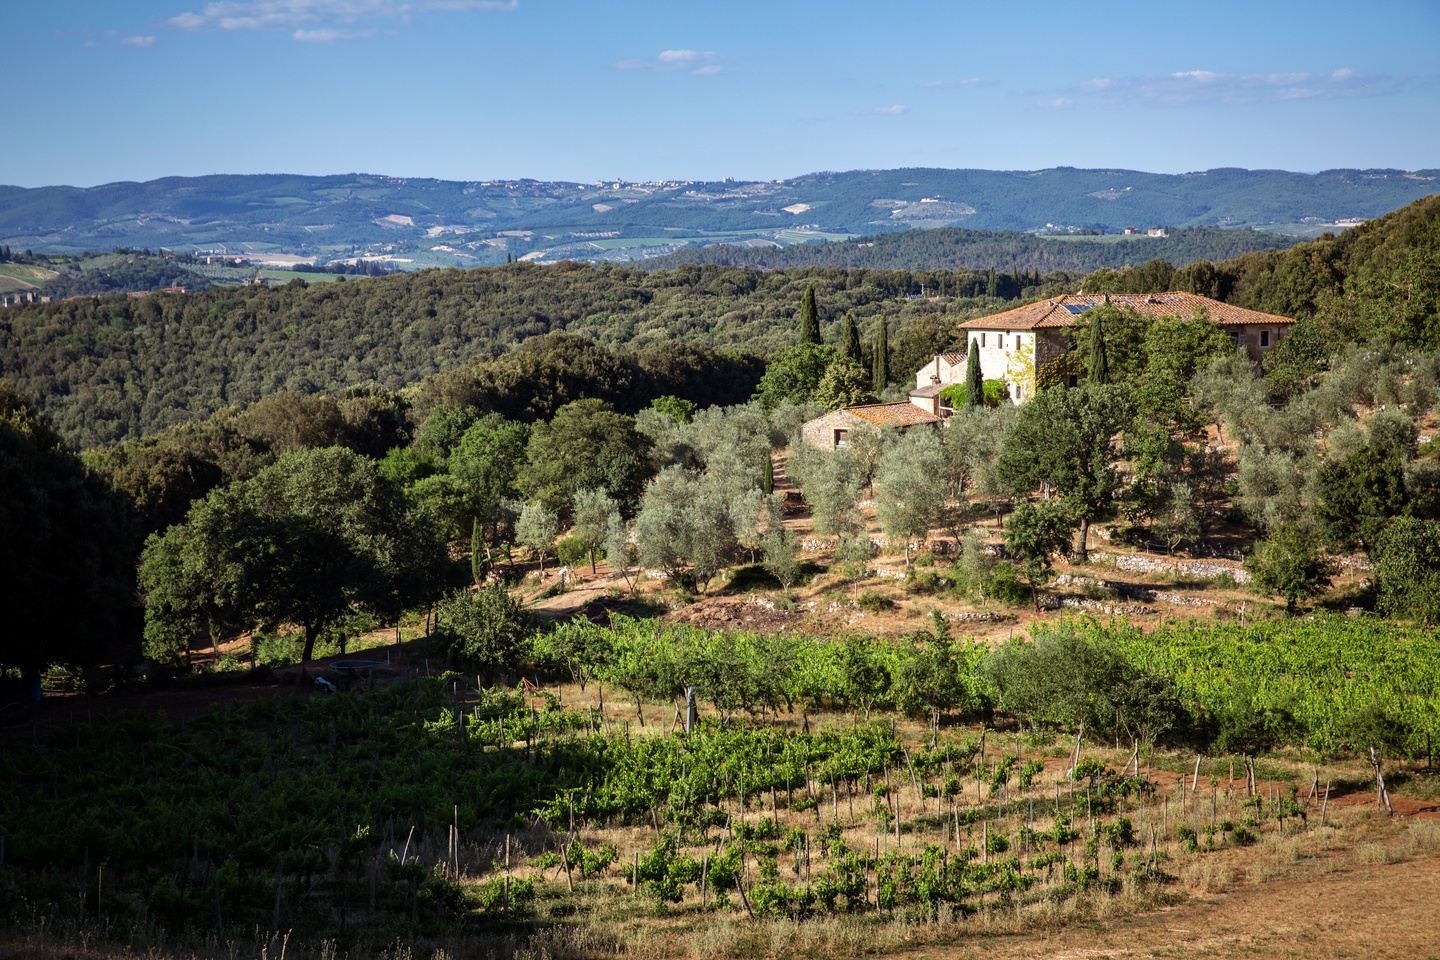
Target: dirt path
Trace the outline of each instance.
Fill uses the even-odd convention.
[[[1244,884],[1219,897],[1194,899],[1147,914],[1068,925],[1053,930],[984,939],[976,944],[920,948],[901,955],[912,958],[1004,960],[1043,957],[1059,960],[1155,957],[1214,958],[1263,957],[1269,960],[1357,957],[1440,958],[1440,859],[1432,856],[1396,864],[1358,865],[1327,873],[1333,864],[1324,860],[1296,869],[1304,875],[1261,884]]]

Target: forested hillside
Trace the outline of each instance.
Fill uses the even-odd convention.
[[[1225,259],[1254,251],[1287,247],[1294,239],[1253,230],[1198,228],[1177,230],[1162,238],[1143,236],[1101,238],[1081,236],[1047,237],[1013,231],[980,231],[956,228],[917,230],[838,242],[816,243],[790,247],[717,245],[695,248],[645,262],[649,267],[670,267],[684,262],[764,268],[829,267],[884,269],[951,269],[956,268],[1084,272],[1135,265],[1159,258],[1178,266],[1201,260]]]
[[[839,333],[828,323],[850,312],[863,324],[880,315],[903,327],[913,318],[989,311],[1007,299],[1040,289],[1040,277],[970,272],[826,271],[767,272],[699,266],[656,272],[606,266],[517,264],[493,269],[434,271],[331,283],[218,289],[190,295],[159,294],[140,299],[90,298],[0,311],[0,372],[24,394],[35,397],[67,439],[86,447],[196,418],[285,389],[307,393],[374,384],[393,389],[507,350],[532,337],[556,331],[579,333],[605,345],[671,349],[680,344],[761,354],[790,342],[793,317],[806,284],[814,281],[831,339]],[[1051,285],[1061,290],[1070,280],[1057,277]]]

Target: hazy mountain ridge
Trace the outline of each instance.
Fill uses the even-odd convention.
[[[1037,171],[910,169],[815,173],[781,181],[693,181],[576,183],[532,180],[453,181],[368,175],[219,175],[114,183],[93,187],[0,187],[0,241],[18,249],[69,251],[135,247],[280,251],[327,258],[389,255],[405,265],[498,263],[510,256],[534,259],[637,259],[710,243],[782,245],[933,227],[1026,231],[1100,229],[1114,234],[1127,226],[1248,226],[1295,234],[1317,233],[1339,222],[1373,217],[1440,190],[1440,170],[1333,170],[1312,174],[1227,168],[1179,175],[1061,167]]]
[[[1228,229],[1208,227],[1175,229],[1166,236],[1045,237],[1016,231],[980,231],[957,228],[914,230],[844,241],[781,247],[768,246],[710,245],[647,260],[644,266],[655,269],[698,263],[767,269],[809,267],[934,270],[959,268],[1051,272],[1089,272],[1097,269],[1130,267],[1158,257],[1178,267],[1200,260],[1222,260],[1261,250],[1285,248],[1295,242],[1295,238],[1249,229]]]

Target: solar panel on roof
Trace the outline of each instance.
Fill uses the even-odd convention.
[[[1070,314],[1075,315],[1081,314],[1091,309],[1091,305],[1085,304],[1071,304],[1069,305],[1065,305],[1065,308]]]

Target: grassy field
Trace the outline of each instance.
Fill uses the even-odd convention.
[[[41,286],[58,275],[55,271],[36,266],[21,264],[6,263],[0,265],[0,291],[19,290]]]

